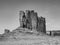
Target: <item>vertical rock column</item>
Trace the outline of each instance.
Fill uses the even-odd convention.
[[[31,12],[31,20],[32,26],[32,30],[37,30],[37,14],[36,11],[35,13],[33,9]]]
[[[22,22],[23,18],[24,13],[25,15],[24,11],[20,11],[19,16],[20,27],[23,27],[23,20]]]
[[[32,28],[31,23],[31,19],[30,10],[26,10],[26,14],[25,12],[26,18],[27,28],[30,29]]]
[[[36,23],[35,28],[37,31],[38,23],[38,16],[36,11],[34,14],[35,16],[35,20],[34,18],[35,21],[35,25]]]
[[[46,21],[44,17],[44,33],[46,33]]]
[[[40,26],[41,22],[41,18],[39,16],[38,18],[38,27],[37,31],[40,32],[41,32],[41,24]]]
[[[42,32],[46,33],[46,25],[45,18],[41,17],[41,20]]]
[[[39,17],[38,20],[39,21],[38,24],[38,31],[41,32],[46,33],[46,27],[45,22],[45,18],[41,17]]]

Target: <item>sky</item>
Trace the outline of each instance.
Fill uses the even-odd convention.
[[[39,18],[41,16],[42,16],[46,18],[46,29],[47,31],[52,30],[60,30],[60,0],[0,0],[0,33],[4,33],[4,29],[9,29],[11,31],[15,29],[20,25],[19,22],[19,11],[21,10],[25,11],[26,10],[33,10],[38,13]]]

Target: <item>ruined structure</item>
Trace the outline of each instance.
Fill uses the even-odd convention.
[[[34,30],[39,32],[43,32],[46,33],[46,27],[45,22],[46,24],[45,19],[44,17],[38,17],[37,12],[34,12],[34,10],[29,11],[31,10],[27,10],[24,12],[25,11],[20,11],[19,19],[20,23],[20,27],[25,28],[31,29],[33,31]]]

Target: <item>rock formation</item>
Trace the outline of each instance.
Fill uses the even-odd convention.
[[[31,20],[31,15],[29,14],[31,14],[30,10],[26,10],[26,25],[28,29],[32,29]]]
[[[5,40],[6,41],[6,40],[17,40],[18,39],[19,40],[21,37],[24,37],[25,35],[29,37],[31,33],[31,36],[34,36],[34,35],[44,35],[46,33],[46,25],[45,25],[46,22],[45,22],[45,18],[41,16],[41,17],[38,17],[37,12],[34,12],[34,10],[27,10],[24,12],[24,11],[20,11],[20,13],[19,13],[19,22],[20,22],[20,26],[13,30],[13,31],[10,31],[11,30],[5,29],[5,32],[2,35],[0,35],[0,41],[4,41]],[[29,35],[29,36],[28,35]]]
[[[38,19],[38,30],[39,32],[43,32],[46,33],[46,27],[45,22],[46,24],[45,19],[46,18],[40,17]]]
[[[31,29],[33,31],[34,30],[39,32],[43,32],[46,33],[46,25],[45,18],[41,16],[42,17],[38,17],[37,12],[34,12],[34,10],[27,10],[24,12],[25,11],[20,11],[19,19],[20,23],[20,27],[25,28]]]
[[[25,26],[26,24],[25,25],[26,19],[24,11],[20,11],[19,19],[20,23],[21,28],[22,27],[27,27]]]
[[[7,34],[11,32],[10,31],[9,29],[5,29],[5,32],[3,32]]]

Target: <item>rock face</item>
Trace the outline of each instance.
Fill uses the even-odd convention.
[[[20,23],[20,27],[26,27],[26,19],[24,11],[20,11],[19,19]]]
[[[46,18],[40,17],[38,19],[38,30],[39,32],[43,32],[46,33],[46,27],[45,22],[46,24],[45,19]]]
[[[32,29],[38,30],[37,29],[37,13],[33,11],[31,11],[31,19]]]
[[[20,27],[25,28],[26,28],[40,32],[42,32],[46,33],[46,27],[45,22],[46,24],[45,19],[44,17],[38,17],[37,12],[34,12],[34,10],[27,10],[24,12],[25,11],[20,11],[19,19],[20,23]]]
[[[31,15],[29,14],[31,14],[30,10],[26,10],[26,25],[28,29],[32,29],[31,19]]]
[[[6,29],[5,28],[5,33],[10,33],[10,30]]]

